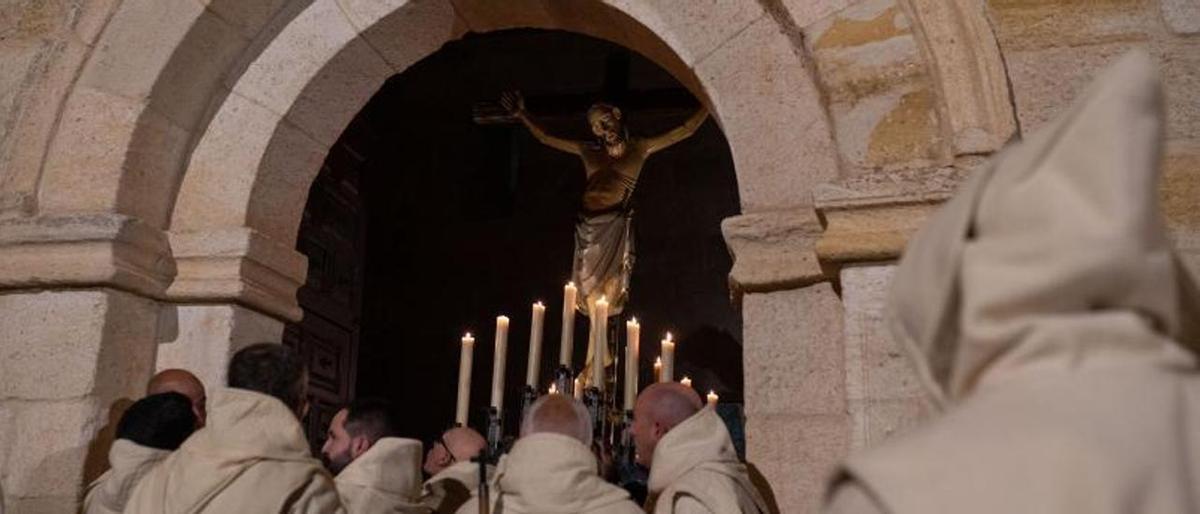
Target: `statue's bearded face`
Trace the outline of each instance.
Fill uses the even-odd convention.
[[[588,119],[592,132],[600,141],[606,145],[615,145],[621,142],[623,135],[620,110],[609,106],[594,106],[588,113]]]

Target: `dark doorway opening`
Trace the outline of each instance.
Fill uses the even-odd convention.
[[[501,91],[522,90],[532,113],[556,134],[581,139],[589,138],[583,112],[592,101],[603,100],[626,106],[629,130],[641,135],[657,134],[681,123],[699,103],[663,69],[627,49],[601,40],[559,31],[517,30],[469,36],[452,43],[388,81],[356,117],[330,153],[310,193],[297,246],[309,257],[309,281],[299,295],[306,319],[287,328],[286,341],[303,349],[314,371],[314,408],[308,428],[316,446],[337,407],[355,396],[387,397],[399,407],[407,436],[429,441],[454,421],[460,337],[468,330],[477,335],[470,425],[481,428],[490,392],[494,319],[501,313],[512,318],[505,393],[508,424],[515,429],[525,375],[531,302],[542,300],[547,306],[542,372],[546,384],[557,358],[562,286],[570,277],[575,219],[585,182],[579,158],[542,146],[519,125],[488,122]],[[679,340],[677,374],[690,376],[702,394],[713,388],[726,404],[742,402],[741,317],[731,304],[727,280],[732,263],[720,232],[720,220],[740,213],[737,186],[728,143],[711,117],[692,138],[649,158],[633,198],[637,259],[627,312],[642,321],[641,384],[648,383],[661,336],[669,329]],[[576,356],[585,351],[587,322],[577,321]]]

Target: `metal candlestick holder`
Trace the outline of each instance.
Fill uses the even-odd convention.
[[[559,394],[570,396],[574,395],[574,375],[571,369],[565,365],[560,365],[555,372],[555,379],[556,388]]]
[[[585,390],[583,400],[585,405],[593,422],[593,435],[596,440],[603,440],[605,420],[607,416],[607,412],[606,407],[603,403],[603,393],[596,387],[589,387]]]
[[[487,437],[489,453],[493,456],[499,456],[501,452],[501,447],[503,443],[503,428],[500,410],[495,407],[490,407],[488,413],[488,420]]]
[[[527,384],[524,389],[523,395],[522,412],[522,419],[524,419],[532,405],[538,399],[538,392],[532,387]]]

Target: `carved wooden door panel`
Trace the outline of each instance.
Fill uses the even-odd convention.
[[[300,323],[289,323],[284,332],[284,343],[299,350],[308,364],[310,410],[306,422],[307,435],[314,450],[318,450],[323,443],[328,425],[336,411],[354,396],[360,322],[364,226],[364,210],[360,198],[357,170],[337,171],[325,166],[311,188],[297,240],[297,249],[308,257],[308,276],[305,284],[298,292],[298,299],[305,315]]]

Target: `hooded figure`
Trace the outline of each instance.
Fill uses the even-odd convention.
[[[176,449],[194,432],[197,420],[192,401],[182,394],[173,392],[151,395],[136,402],[128,408],[117,423],[116,436],[108,454],[110,468],[89,486],[83,505],[83,513],[88,514],[116,514],[124,511],[128,499],[134,488],[146,474]]]
[[[317,460],[312,458],[307,440],[294,412],[286,405],[274,397],[248,390],[230,388],[217,392],[211,400],[211,410],[206,427],[198,431],[148,475],[135,489],[125,512],[130,514],[217,513],[323,513],[342,512],[332,479]]]
[[[1157,199],[1163,122],[1162,93],[1149,57],[1136,52],[1117,63],[1057,122],[1002,153],[927,223],[910,244],[895,275],[889,313],[892,335],[913,359],[919,377],[943,415],[915,431],[851,458],[832,485],[829,512],[946,513],[1085,512],[1095,514],[1200,512],[1200,382],[1195,359],[1198,310],[1194,283],[1170,246]]]
[[[630,500],[628,492],[598,477],[596,459],[589,448],[573,437],[554,433],[538,433],[520,438],[498,466],[492,490],[492,513],[501,514],[642,514],[642,510]],[[474,497],[459,509],[459,514],[474,514],[478,512],[478,498]]]
[[[422,503],[432,511],[439,514],[452,514],[468,501],[477,490],[479,483],[479,466],[477,462],[466,461],[456,463],[444,469],[424,483]],[[490,463],[485,470],[490,481],[494,477],[495,469]]]
[[[110,469],[89,486],[83,505],[83,513],[88,514],[117,514],[123,512],[127,501],[133,489],[151,469],[165,459],[172,451],[143,446],[125,439],[118,439],[112,443],[109,454]]]
[[[432,511],[420,503],[421,483],[421,462],[422,444],[417,440],[389,437],[379,439],[365,452],[343,469],[335,478],[336,487],[346,512],[350,514],[400,513],[411,514],[424,514]]]
[[[745,465],[739,460],[725,424],[712,407],[705,407],[667,432],[656,444],[648,482],[649,500],[655,514],[684,513],[769,513],[766,503],[751,482]]]

